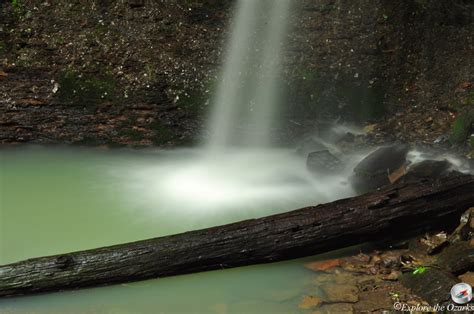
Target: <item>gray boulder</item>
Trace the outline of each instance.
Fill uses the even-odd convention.
[[[361,193],[365,193],[374,190],[390,183],[388,176],[395,171],[407,163],[407,155],[410,149],[409,145],[398,144],[380,148],[363,159],[354,169],[354,173],[350,180],[351,183],[356,192]]]
[[[336,157],[327,150],[323,150],[321,151],[313,152],[308,155],[307,160],[307,169],[313,173],[322,174],[331,174],[342,171],[344,167],[342,162]]]
[[[451,172],[452,165],[449,161],[445,160],[440,161],[432,160],[426,160],[421,162],[417,163],[410,167],[407,174],[404,175],[400,180],[403,182],[413,182],[418,181],[424,179],[434,179],[441,176],[444,176]]]

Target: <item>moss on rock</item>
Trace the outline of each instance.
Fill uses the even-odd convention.
[[[466,142],[468,138],[472,131],[472,126],[474,122],[474,110],[469,112],[463,113],[458,116],[454,122],[451,128],[450,142],[453,144],[462,144]],[[472,145],[472,138],[471,143]]]
[[[112,76],[105,74],[99,76],[95,76],[87,74],[82,74],[72,71],[64,71],[59,76],[57,80],[59,87],[58,91],[56,95],[56,100],[61,104],[76,106],[81,107],[94,108],[98,105],[106,101],[113,101],[118,99],[117,83]]]

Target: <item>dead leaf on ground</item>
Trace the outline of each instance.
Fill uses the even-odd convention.
[[[309,269],[315,271],[328,271],[332,269],[341,265],[341,260],[339,259],[329,259],[331,260],[318,261],[310,263],[305,264],[304,266]]]

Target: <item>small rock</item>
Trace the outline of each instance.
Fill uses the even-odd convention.
[[[353,133],[347,132],[345,135],[340,138],[337,142],[340,143],[344,142],[345,143],[354,143],[356,138],[356,137]]]
[[[446,175],[451,167],[453,165],[446,160],[441,161],[431,160],[426,160],[415,164],[409,168],[407,174],[403,177],[402,181],[404,182],[413,181],[417,181],[421,179],[434,179],[440,176]]]
[[[401,266],[401,254],[403,254],[399,251],[388,251],[381,254],[382,264],[385,268],[397,268]]]
[[[302,300],[299,305],[299,308],[304,310],[313,309],[314,309],[322,305],[323,304],[323,300],[320,297],[316,296],[308,295],[310,296],[304,296]]]
[[[420,239],[420,243],[424,246],[425,252],[429,255],[435,254],[442,250],[445,246],[449,244],[448,241],[448,237],[446,233],[444,232],[439,232],[439,233],[432,235],[427,235],[424,237]]]
[[[343,303],[341,302],[350,303],[354,303],[359,300],[358,295],[358,288],[354,285],[347,285],[332,284],[321,287],[326,296],[328,302],[335,303]]]
[[[458,278],[463,282],[468,284],[472,286],[474,286],[474,272],[468,272],[464,274],[459,276]]]
[[[338,304],[331,304],[325,305],[319,310],[312,313],[313,314],[326,313],[324,314],[331,313],[346,314],[350,314],[354,313],[354,309],[352,305],[350,304],[345,303],[342,303]]]
[[[382,277],[383,280],[391,281],[395,281],[398,280],[398,279],[401,274],[401,272],[393,270],[386,276]]]
[[[379,313],[383,309],[389,309],[393,307],[394,301],[390,298],[390,294],[384,290],[376,290],[374,291],[365,291],[360,294],[360,300],[354,305],[354,309],[359,313],[371,313],[375,312]]]
[[[460,223],[456,229],[451,234],[448,239],[449,243],[453,244],[462,241],[466,241],[472,238],[472,235],[474,231],[474,208],[470,208],[462,214],[460,219]]]
[[[310,153],[307,158],[307,169],[314,173],[324,173],[328,174],[340,171],[343,169],[343,165],[341,161],[327,150],[322,150],[324,151],[319,151]]]

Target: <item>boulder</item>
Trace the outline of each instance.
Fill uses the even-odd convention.
[[[342,162],[338,158],[333,155],[327,150],[323,150],[321,151],[313,152],[308,155],[306,164],[308,170],[314,173],[319,174],[331,174],[337,172],[342,171],[344,167]]]
[[[394,172],[400,169],[407,161],[406,157],[410,149],[408,145],[399,144],[380,148],[363,159],[354,169],[354,173],[350,180],[351,183],[356,192],[363,193],[379,188],[385,185],[390,184],[389,175]]]
[[[439,161],[433,160],[427,160],[417,163],[410,167],[407,173],[401,180],[405,182],[412,181],[416,181],[422,179],[434,179],[437,177],[442,176],[447,174],[452,166],[450,162],[446,160]]]

